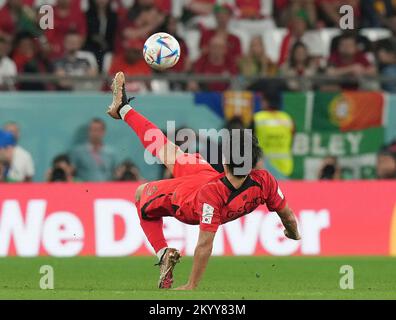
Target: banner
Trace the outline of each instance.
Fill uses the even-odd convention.
[[[281,187],[297,217],[303,240],[297,242],[283,237],[283,228],[276,213],[269,213],[264,206],[242,218],[221,226],[215,237],[214,255],[375,255],[396,255],[396,182],[288,182],[282,183]],[[133,198],[138,183],[101,183],[93,184],[77,183],[75,184],[22,184],[0,185],[0,256],[15,256],[32,257],[43,255],[66,257],[81,255],[104,256],[152,255],[152,250],[141,229]],[[183,255],[193,255],[200,227],[182,224],[173,218],[164,218],[164,233],[169,245],[180,249]]]
[[[356,92],[328,93],[318,92],[316,93],[288,93],[284,95],[284,111],[290,114],[295,122],[296,132],[293,145],[294,165],[294,171],[290,178],[314,180],[318,178],[318,174],[324,157],[329,156],[337,157],[342,170],[341,174],[343,179],[370,179],[375,178],[376,155],[385,142],[385,135],[384,122],[386,122],[384,93],[374,92]]]

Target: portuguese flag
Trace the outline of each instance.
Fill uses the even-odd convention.
[[[381,127],[383,123],[384,107],[384,94],[377,92],[344,92],[339,94],[329,93],[324,93],[316,94],[313,101],[314,107],[312,111],[313,115],[312,130],[339,130],[343,132],[358,130],[362,130],[370,128]]]
[[[283,97],[284,110],[291,115],[295,122],[296,132],[293,145],[294,172],[290,178],[299,179],[317,179],[319,169],[325,156],[335,156],[339,161],[344,179],[369,179],[375,177],[376,154],[384,143],[385,104],[386,99],[383,93],[377,92],[343,92],[339,93],[310,92],[306,93],[285,93]]]

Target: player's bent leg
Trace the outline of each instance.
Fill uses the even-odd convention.
[[[176,249],[168,247],[163,231],[163,221],[161,213],[159,210],[165,208],[164,199],[161,195],[146,197],[151,193],[149,189],[146,193],[143,193],[148,184],[147,182],[138,187],[135,193],[136,204],[140,221],[140,224],[148,240],[156,253],[159,260],[160,274],[158,285],[159,288],[166,289],[171,288],[173,281],[173,272],[175,265],[179,262],[180,256],[180,252]],[[152,190],[159,188],[154,182],[151,189]],[[142,206],[140,201],[144,202]]]
[[[140,201],[144,188],[146,187],[148,183],[144,183],[139,186],[138,187],[135,192],[135,201],[138,202]]]

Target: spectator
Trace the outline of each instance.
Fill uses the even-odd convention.
[[[65,37],[71,33],[79,34],[82,40],[85,41],[87,31],[87,27],[86,18],[79,8],[73,5],[71,0],[58,0],[56,5],[54,9],[54,20],[56,24],[55,28],[46,30],[45,34],[48,40],[51,45],[53,58],[59,58],[64,55],[64,51]]]
[[[373,48],[373,45],[369,38],[359,33],[360,29],[356,29],[352,30],[347,30],[343,31],[343,33],[332,38],[330,46],[330,54],[336,53],[339,43],[339,41],[346,37],[351,36],[349,37],[354,37],[357,44],[358,48],[361,52],[368,53],[372,52]]]
[[[41,33],[36,24],[36,15],[34,11],[30,6],[24,5],[22,0],[7,0],[6,5],[0,9],[0,35],[10,41],[11,41],[16,34],[20,32],[28,32],[37,36]]]
[[[214,11],[217,24],[216,29],[210,30],[203,30],[200,43],[201,53],[204,54],[208,53],[209,49],[208,47],[210,43],[212,38],[216,36],[223,37],[227,44],[227,51],[228,59],[234,59],[236,64],[242,52],[239,38],[229,32],[229,23],[233,15],[233,9],[228,5],[217,5],[214,7]]]
[[[158,32],[165,32],[174,36],[179,43],[180,47],[181,54],[178,63],[168,71],[173,72],[185,72],[190,71],[191,67],[191,61],[189,58],[189,52],[186,43],[182,37],[178,33],[177,27],[178,21],[175,17],[168,15],[165,19],[163,25],[159,28]]]
[[[341,179],[341,170],[338,164],[338,162],[337,158],[332,156],[329,156],[325,158],[324,159],[318,174],[318,179],[321,180],[337,180]]]
[[[48,171],[46,175],[46,182],[75,182],[76,180],[74,176],[75,170],[72,164],[68,155],[66,154],[60,154],[53,159],[52,166]]]
[[[112,10],[110,0],[90,0],[89,3],[90,4],[89,9],[86,14],[87,28],[87,40],[86,42],[85,49],[94,53],[101,69],[103,60],[105,52],[113,51],[114,45],[114,35],[116,34],[117,22],[117,16],[116,12]]]
[[[394,15],[390,17],[386,20],[386,24],[389,29],[392,33],[392,34],[391,38],[395,40],[396,40],[396,12]]]
[[[354,27],[356,28],[358,27],[358,23],[360,16],[360,0],[316,0],[319,14],[319,18],[323,24],[327,27],[331,27],[338,28],[340,19],[340,7],[344,5],[348,5],[353,7],[354,17],[354,23],[355,21]],[[364,0],[362,1],[368,1]]]
[[[281,45],[279,58],[278,65],[280,66],[287,61],[289,54],[294,43],[299,42],[304,42],[303,36],[305,35],[307,28],[307,23],[302,17],[296,16],[291,19],[288,32],[283,39]]]
[[[375,76],[377,73],[375,66],[370,63],[363,52],[358,49],[356,38],[346,33],[339,41],[337,51],[331,55],[328,62],[329,66],[327,71],[327,75],[346,78],[346,80],[341,82],[341,87],[344,89],[358,89],[358,78],[365,76]]]
[[[82,39],[80,34],[75,32],[69,32],[65,37],[65,45],[64,43],[65,52],[64,56],[59,60],[55,64],[55,74],[60,77],[71,76],[96,76],[98,72],[97,65],[93,65],[92,61],[85,55],[81,54],[80,50],[82,46]],[[58,84],[60,90],[73,90],[77,84],[79,89],[88,89],[92,88],[92,81],[74,83],[73,81],[69,80],[60,80]]]
[[[126,76],[145,75],[151,75],[152,70],[143,59],[142,55],[143,41],[136,39],[132,39],[124,41],[124,49],[122,53],[115,56],[112,61],[109,71],[109,75],[114,75],[121,70],[125,73]],[[126,90],[132,92],[139,92],[146,91],[150,87],[149,83],[142,81],[126,81]]]
[[[7,132],[0,130],[0,182],[7,182],[11,181],[9,178],[9,174],[10,164],[12,160],[14,149],[15,144],[15,140],[11,134]]]
[[[390,151],[384,150],[378,154],[377,159],[377,178],[380,179],[396,179],[396,155]]]
[[[263,2],[262,0],[235,0],[235,4],[238,10],[238,17],[244,19],[259,19],[264,18],[262,14],[262,10]]]
[[[185,2],[184,11],[182,19],[185,22],[195,16],[206,16],[210,15],[213,11],[214,6],[216,2],[216,0],[189,0]]]
[[[386,39],[379,42],[377,52],[377,58],[380,76],[391,77],[396,78],[396,42],[388,39]],[[396,93],[396,81],[394,80],[392,81],[387,81],[382,83],[382,89],[389,92]]]
[[[291,175],[293,171],[292,145],[294,130],[294,124],[292,119],[288,113],[279,110],[279,104],[271,101],[270,97],[262,96],[262,110],[254,114],[254,131],[264,156],[268,162],[268,164],[275,170],[270,170],[279,177],[281,175],[286,177]],[[275,101],[275,96],[272,100]]]
[[[104,139],[106,132],[106,126],[103,120],[95,118],[89,123],[88,136],[88,142],[79,146],[72,150],[71,156],[72,162],[75,166],[76,170],[76,177],[83,181],[108,181],[112,180],[113,174],[115,167],[115,153],[112,148],[104,143]]]
[[[239,64],[239,68],[242,75],[246,77],[259,76],[272,76],[276,74],[276,66],[267,55],[262,38],[261,36],[254,36],[251,40],[248,54],[244,56],[241,60]]]
[[[388,18],[396,13],[396,5],[395,1],[391,0],[371,0],[369,1],[361,1],[362,17],[363,21],[362,22],[362,26],[366,28],[374,28],[383,27],[387,25],[387,18]]]
[[[215,37],[211,38],[209,45],[208,53],[201,56],[194,66],[194,70],[196,74],[219,75],[233,75],[237,74],[237,68],[235,60],[230,59],[227,53],[227,44],[225,38],[220,36]],[[229,86],[229,84],[224,82],[212,82],[203,87],[202,85],[201,89],[205,90],[218,91],[222,91],[226,90]],[[196,82],[191,82],[189,85],[190,90],[197,91],[199,87]]]
[[[18,73],[25,73],[40,74],[47,73],[52,71],[52,65],[50,61],[46,57],[41,49],[40,44],[35,40],[31,34],[27,33],[17,34],[16,46],[13,55],[13,59],[15,62],[17,67]],[[43,83],[39,82],[19,82],[18,87],[21,90],[46,90],[48,86]]]
[[[0,36],[0,90],[7,90],[13,88],[14,84],[14,81],[9,79],[4,79],[4,77],[12,77],[17,75],[17,69],[15,64],[13,60],[12,60],[7,56],[9,52],[9,43],[7,39],[6,41],[6,38]]]
[[[158,8],[156,4],[155,0],[136,0],[133,6],[129,9],[124,18],[119,25],[120,36],[118,37],[117,42],[116,53],[120,52],[123,46],[124,40],[139,39],[146,39],[153,33],[163,24],[165,16]]]
[[[31,182],[35,172],[34,163],[31,154],[26,150],[18,144],[20,137],[20,129],[17,123],[13,122],[7,122],[4,127],[4,131],[9,133],[12,135],[15,142],[12,153],[12,157],[9,164],[8,179],[12,181],[19,182]]]
[[[114,176],[115,181],[139,181],[141,178],[139,171],[135,164],[131,161],[127,160],[123,162],[116,168]]]
[[[307,47],[302,42],[298,42],[293,45],[291,52],[288,62],[283,65],[280,70],[281,75],[289,77],[295,77],[296,79],[287,80],[287,89],[293,91],[297,91],[312,90],[314,81],[310,80],[299,80],[300,77],[308,77],[313,76],[317,74],[317,67],[315,62],[309,55]]]
[[[279,0],[274,2],[276,7],[275,14],[277,15],[278,25],[283,27],[288,25],[288,23],[293,17],[298,16],[302,17],[307,23],[309,28],[315,28],[317,21],[317,13],[315,4],[315,0]]]

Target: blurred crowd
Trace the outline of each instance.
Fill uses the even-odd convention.
[[[76,146],[69,152],[55,156],[50,167],[43,178],[37,180],[51,182],[78,182],[91,181],[95,182],[112,181],[138,181],[144,179],[138,168],[130,158],[120,163],[116,163],[116,152],[111,145],[105,144],[106,126],[104,121],[98,118],[94,118],[89,122],[86,142]],[[33,181],[35,170],[34,162],[29,151],[19,145],[20,131],[18,124],[14,122],[7,122],[0,131],[0,183],[8,182],[12,183]],[[382,148],[377,155],[376,178],[381,180],[388,179],[396,179],[396,141]],[[346,178],[341,175],[341,168],[336,157],[329,156],[325,158],[317,173],[317,180],[341,180]],[[210,154],[210,139],[199,137],[197,143],[198,148],[196,151],[204,155],[209,163],[219,172],[223,171],[221,155],[221,145],[219,145],[219,151],[215,156]],[[263,155],[255,165],[256,169],[266,169],[272,172],[267,161],[271,155],[266,152],[265,145],[262,145],[258,126],[252,126],[259,142]],[[225,128],[229,130],[245,128],[241,118],[234,118],[225,123]],[[163,167],[162,178],[171,178],[172,174]],[[263,113],[275,111],[267,109],[256,114],[256,122]],[[188,147],[185,141],[174,141],[180,146]],[[291,125],[284,128],[292,132],[295,128]],[[276,175],[279,180],[285,177]]]
[[[78,145],[69,152],[55,156],[50,167],[46,173],[42,180],[49,182],[67,182],[90,181],[140,181],[141,177],[138,169],[131,160],[126,160],[118,164],[116,162],[116,154],[112,147],[104,143],[104,139],[106,132],[106,126],[103,120],[95,118],[90,121],[88,128],[86,143]],[[7,122],[0,132],[0,182],[32,182],[35,174],[34,162],[30,153],[18,144],[20,133],[18,124],[14,122]]]
[[[88,81],[71,81],[63,76],[84,76],[111,75],[122,69],[128,76],[149,75],[157,71],[150,69],[142,58],[143,43],[148,36],[156,32],[163,31],[174,35],[180,43],[182,52],[181,61],[168,72],[211,75],[242,75],[248,79],[278,76],[295,77],[278,83],[278,88],[293,91],[315,89],[325,90],[356,89],[363,85],[358,80],[365,76],[396,77],[396,2],[392,0],[232,0],[225,1],[207,0],[60,0],[46,1],[34,0],[0,0],[0,89],[5,90],[99,90],[108,88],[108,83]],[[223,91],[231,85],[223,82],[201,83],[194,81],[180,82],[154,81],[128,81],[127,86],[128,91],[203,90]],[[354,8],[354,29],[332,35],[329,49],[318,50],[318,38],[314,31],[339,27],[340,7],[346,4]],[[45,13],[39,11],[39,6],[47,2],[54,6],[54,28],[45,30],[40,29],[39,22]],[[280,34],[279,52],[270,55],[263,36],[264,31],[286,30]],[[59,76],[60,80],[44,83],[37,81],[13,81],[11,77],[19,74],[51,74]],[[379,83],[364,82],[364,88],[385,90],[396,93],[396,80]],[[360,32],[364,28],[382,28],[388,32],[374,41]],[[296,81],[300,77],[326,75],[340,77],[344,81]],[[248,89],[259,90],[266,86],[265,82],[253,80],[244,85]]]

